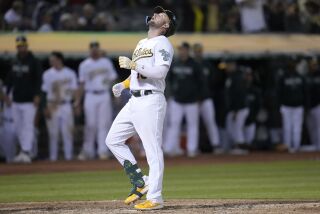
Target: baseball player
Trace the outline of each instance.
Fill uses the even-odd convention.
[[[245,77],[247,90],[246,95],[246,104],[249,110],[249,112],[245,122],[244,134],[245,140],[246,145],[244,146],[250,148],[252,145],[252,141],[253,143],[256,133],[256,118],[261,105],[261,101],[260,96],[261,98],[261,92],[258,87],[256,87],[253,83],[253,72],[250,68],[246,68],[245,73]]]
[[[318,60],[316,58],[312,58],[309,62],[309,71],[307,76],[308,96],[308,104],[307,125],[308,129],[311,143],[315,148],[315,150],[320,151],[320,69]]]
[[[5,92],[5,88],[3,87],[3,83],[0,78],[0,148],[3,151],[6,162],[9,163],[13,162],[15,154],[16,154],[16,148],[17,144],[16,133],[13,121],[12,108],[12,106],[10,106],[6,105],[3,101],[3,96]]]
[[[285,144],[289,150],[290,153],[296,153],[300,147],[301,139],[302,128],[304,107],[305,101],[305,83],[304,79],[297,71],[295,67],[295,63],[293,59],[288,62],[288,67],[286,71],[282,77],[279,82],[278,92],[281,105],[280,110],[282,115],[283,135],[283,139]]]
[[[34,122],[36,111],[40,101],[40,93],[41,71],[40,65],[38,61],[28,49],[27,37],[23,36],[18,36],[16,39],[17,54],[12,63],[11,72],[9,72],[6,84],[7,88],[6,102],[10,107],[12,103],[13,119],[19,143],[22,151],[14,158],[14,162],[31,163],[31,155],[33,147],[34,137],[35,131]],[[12,96],[13,104],[9,97],[11,90],[13,91]]]
[[[226,119],[226,124],[227,132],[234,144],[234,147],[231,153],[236,154],[245,154],[248,152],[239,148],[239,147],[245,143],[244,130],[245,121],[248,115],[249,111],[248,107],[246,105],[246,87],[244,77],[244,73],[234,61],[229,61],[226,66],[227,66],[225,70],[228,76],[225,83],[226,97],[227,107],[228,111]]]
[[[96,139],[99,159],[104,160],[109,158],[107,147],[105,145],[105,139],[112,122],[112,104],[109,90],[111,89],[111,84],[118,76],[110,59],[101,56],[100,44],[97,42],[90,42],[90,56],[82,62],[79,67],[79,75],[80,87],[79,85],[80,96],[85,92],[84,104],[85,124],[84,142],[82,150],[78,157],[79,160],[92,159],[96,156],[95,147],[95,141]],[[75,104],[79,106],[79,103]]]
[[[193,51],[195,60],[200,64],[201,71],[204,78],[202,82],[203,88],[200,100],[201,100],[200,107],[200,114],[204,123],[206,127],[210,142],[213,147],[216,148],[218,147],[220,142],[218,130],[215,117],[215,108],[213,98],[212,100],[213,94],[213,88],[215,84],[214,72],[213,67],[207,60],[203,59],[203,46],[199,43],[193,44]]]
[[[71,102],[75,94],[77,87],[77,82],[76,73],[69,68],[64,66],[64,58],[61,52],[52,52],[49,58],[49,60],[51,67],[43,73],[42,89],[43,93],[44,113],[46,118],[46,122],[49,135],[49,157],[51,161],[56,161],[58,158],[58,147],[59,133],[61,133],[64,147],[64,156],[66,160],[71,160],[73,155],[73,130],[74,126],[73,113]]]
[[[121,68],[127,69],[131,70],[131,75],[124,81],[113,86],[113,92],[116,97],[120,96],[123,89],[130,88],[132,96],[128,102],[118,114],[113,123],[106,139],[106,144],[124,168],[133,186],[132,190],[125,202],[127,204],[134,202],[147,193],[147,200],[134,206],[137,210],[144,210],[159,209],[163,207],[162,191],[162,187],[164,164],[162,148],[162,133],[166,107],[166,100],[164,94],[166,76],[171,64],[173,55],[173,48],[167,37],[173,35],[175,31],[175,17],[172,12],[156,6],[152,17],[147,17],[146,22],[149,27],[148,38],[140,40],[132,56],[132,60],[123,56],[119,56],[119,64]],[[136,133],[138,133],[142,141],[149,167],[149,177],[144,176],[129,148],[124,142]]]
[[[167,133],[166,140],[164,146],[164,150],[167,155],[175,155],[175,153],[179,153],[180,131],[183,118],[185,115],[187,126],[187,156],[192,158],[197,155],[199,132],[199,107],[198,103],[202,89],[201,83],[203,78],[199,66],[190,55],[190,44],[184,41],[178,48],[178,58],[173,62],[171,70],[168,76],[168,81],[171,91],[172,100],[169,107],[170,111],[170,119],[169,117],[170,128]]]

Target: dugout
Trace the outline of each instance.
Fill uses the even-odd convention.
[[[292,35],[276,34],[257,34],[247,35],[225,34],[178,34],[170,38],[175,48],[183,41],[187,41],[192,44],[195,43],[202,43],[204,47],[205,55],[208,58],[217,66],[222,59],[231,58],[236,60],[240,65],[252,67],[258,73],[257,82],[263,90],[273,86],[267,84],[268,74],[271,70],[278,66],[286,58],[302,59],[314,56],[318,57],[320,52],[320,36],[314,35],[296,34]],[[137,42],[146,35],[139,33],[70,33],[56,32],[54,33],[30,33],[26,34],[30,48],[40,60],[44,71],[49,67],[47,57],[50,52],[54,50],[63,52],[65,55],[65,64],[73,69],[77,72],[79,63],[87,56],[88,50],[88,45],[90,41],[99,41],[106,55],[112,58],[120,79],[124,79],[128,73],[118,68],[117,57],[120,55],[130,55]],[[15,53],[15,38],[18,34],[4,33],[0,35],[0,78],[4,79],[8,70],[10,69],[10,60]],[[43,158],[47,157],[47,140],[45,125],[43,118],[39,117],[40,128],[39,143],[40,147],[39,158]],[[77,119],[78,127],[77,129],[78,133],[75,138],[75,151],[77,155],[82,143],[81,137],[82,133],[83,117]],[[204,127],[202,127],[200,137],[200,150],[204,152],[209,152],[211,147],[208,141]],[[256,144],[256,149],[270,149],[270,145],[268,139],[262,140]],[[308,137],[304,128],[302,144],[308,144]],[[263,126],[267,124],[259,124]]]

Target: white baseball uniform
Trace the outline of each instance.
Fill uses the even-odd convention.
[[[47,126],[49,135],[49,141],[50,161],[56,161],[58,157],[58,147],[59,133],[61,133],[63,141],[64,147],[64,155],[66,160],[71,160],[73,155],[73,135],[74,121],[72,107],[71,103],[73,96],[74,91],[77,89],[77,82],[76,73],[69,68],[65,67],[60,70],[56,70],[55,68],[51,68],[45,71],[43,75],[42,90],[47,93],[47,107],[51,112],[50,118],[46,119]]]
[[[283,140],[290,152],[296,152],[300,147],[302,130],[302,126],[304,117],[304,110],[303,106],[293,107],[282,105],[280,109],[282,115],[283,127]]]
[[[164,95],[165,83],[165,78],[171,64],[173,55],[173,48],[168,39],[164,36],[159,36],[149,39],[144,39],[139,42],[133,54],[132,60],[136,62],[140,67],[152,68],[148,71],[154,71],[153,67],[168,67],[165,73],[158,78],[144,77],[135,70],[131,70],[130,90],[140,90],[141,96],[136,97],[132,96],[128,102],[118,114],[113,123],[106,139],[106,144],[121,164],[123,165],[125,160],[129,161],[133,164],[137,163],[129,148],[124,142],[136,133],[138,133],[142,141],[146,154],[147,160],[149,167],[149,189],[147,195],[147,200],[159,203],[163,203],[162,194],[162,185],[164,165],[162,146],[162,136],[163,126],[166,110],[166,100]],[[143,94],[144,90],[152,90],[152,94],[147,95]]]
[[[320,151],[320,105],[314,106],[316,107],[311,108],[307,116],[307,125],[309,133],[311,144],[314,145],[316,150],[319,151]]]
[[[0,103],[0,149],[2,149],[4,157],[5,157],[7,163],[9,163],[13,161],[16,154],[16,150],[17,146],[18,145],[16,132],[15,127],[13,121],[13,117],[12,106],[8,106],[4,103]],[[3,86],[2,88],[2,83],[0,79],[0,90],[2,90],[5,94],[5,90]]]
[[[85,117],[85,125],[84,142],[82,151],[89,157],[93,159],[96,154],[95,149],[95,139],[98,146],[98,155],[101,157],[107,155],[107,148],[105,145],[105,139],[112,122],[112,104],[110,94],[111,83],[116,80],[118,76],[111,61],[107,58],[102,58],[102,57],[96,60],[89,58],[85,59],[79,66],[79,79],[80,83],[84,83],[85,95],[84,107]]]

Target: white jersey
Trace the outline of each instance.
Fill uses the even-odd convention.
[[[95,60],[91,58],[87,58],[82,62],[81,63],[79,67],[79,81],[83,83],[86,91],[104,91],[109,90],[111,82],[115,80],[118,76],[110,59],[102,57],[96,60]]]
[[[149,39],[146,38],[139,41],[135,50],[132,57],[132,60],[140,65],[144,65],[149,67],[153,66],[157,66],[166,65],[170,67],[173,57],[174,51],[172,46],[168,39],[164,36],[159,36]],[[153,90],[157,91],[164,92],[165,88],[165,77],[162,79],[153,79],[144,77],[134,70],[131,70],[131,74],[130,87],[131,90]]]
[[[54,68],[51,68],[45,71],[43,75],[42,87],[42,91],[46,92],[47,94],[47,100],[50,102],[70,102],[72,99],[72,92],[77,89],[77,79],[75,71],[74,71],[67,67],[65,67],[60,70],[59,71]]]

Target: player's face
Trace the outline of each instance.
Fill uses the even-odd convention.
[[[203,53],[203,52],[202,48],[194,48],[193,51],[195,57],[197,58],[201,58]]]
[[[93,57],[98,57],[100,54],[100,48],[98,47],[91,47],[90,50],[90,55]]]
[[[180,47],[178,50],[178,54],[180,59],[185,60],[189,57],[189,49],[185,47]]]
[[[51,55],[49,58],[49,62],[51,67],[56,67],[54,68],[59,67],[60,63],[61,63],[59,59],[55,56]]]
[[[236,63],[234,62],[227,62],[226,65],[226,72],[230,73],[236,70]]]
[[[168,23],[168,25],[170,21],[169,18],[166,13],[154,13],[154,14],[148,24],[150,25],[148,26],[151,26],[159,28]]]
[[[28,51],[28,46],[26,45],[19,45],[18,44],[17,49],[18,54],[26,54]]]

